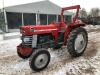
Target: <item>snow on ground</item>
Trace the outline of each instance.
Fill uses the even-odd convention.
[[[87,31],[92,32],[96,31],[100,29],[100,25],[94,25],[96,26],[90,25],[85,25],[87,26],[83,27],[87,29]]]
[[[12,36],[16,35],[20,35],[20,33],[18,32],[14,32],[12,33],[7,33],[3,35],[6,36],[11,36],[14,35]]]
[[[3,56],[7,56],[8,54],[8,57],[11,53],[11,55],[14,54],[15,54],[16,47],[21,41],[18,37],[17,39],[13,39],[2,41],[0,41],[0,58]]]
[[[86,27],[86,28],[89,32],[89,40],[87,48],[85,52],[82,56],[75,58],[71,58],[71,57],[67,51],[66,47],[64,47],[58,50],[54,50],[50,49],[52,50],[49,49],[51,55],[51,59],[50,63],[47,68],[40,72],[35,72],[30,69],[29,64],[29,59],[25,60],[22,59],[17,56],[16,50],[16,46],[21,42],[19,38],[15,39],[13,39],[2,41],[0,43],[0,75],[100,75],[100,29],[97,25],[97,28],[93,28],[91,25],[91,29],[89,31],[89,27]],[[94,30],[92,31],[91,31],[92,29]]]

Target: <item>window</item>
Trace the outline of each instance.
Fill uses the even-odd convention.
[[[56,15],[48,15],[48,24],[50,24],[50,23],[55,21],[56,23]]]
[[[71,21],[71,16],[67,15],[64,15],[64,20],[66,24],[69,24]]]
[[[17,13],[7,12],[7,17],[8,27],[9,29],[13,29],[17,28],[22,25],[22,14],[21,13]]]
[[[24,21],[24,25],[36,25],[36,14],[30,13],[24,13],[23,15]]]
[[[64,19],[65,23],[69,24],[71,21],[71,15],[64,15]],[[62,21],[61,20],[61,16],[59,14],[58,16],[58,22]]]
[[[62,21],[61,20],[61,16],[59,14],[58,16],[58,22]]]
[[[40,14],[40,24],[43,25],[47,25],[47,15],[45,14]]]

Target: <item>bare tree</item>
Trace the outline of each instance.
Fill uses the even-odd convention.
[[[82,8],[80,11],[80,18],[87,18],[87,13],[85,9],[86,8]]]
[[[0,29],[4,30],[2,29],[4,29],[4,23],[5,25],[4,18],[4,12],[3,14],[2,10],[0,10]]]
[[[100,9],[98,8],[92,8],[90,12],[91,17],[98,17],[100,12]]]
[[[91,22],[93,25],[98,24],[100,16],[100,9],[98,8],[92,8],[89,14]]]
[[[86,8],[83,8],[80,10],[79,17],[83,22],[87,23],[87,13],[85,9]]]

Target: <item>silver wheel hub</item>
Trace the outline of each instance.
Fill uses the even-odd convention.
[[[38,68],[42,68],[46,65],[48,61],[48,57],[47,54],[42,54],[38,56],[35,61],[35,66]]]
[[[75,42],[75,50],[79,53],[81,53],[84,49],[86,45],[86,40],[83,35],[85,34],[81,33],[79,34],[78,34],[76,39]]]

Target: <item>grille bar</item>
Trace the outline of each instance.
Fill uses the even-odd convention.
[[[22,36],[22,45],[32,47],[32,36]],[[24,38],[29,38],[29,41],[25,42],[24,43]]]

